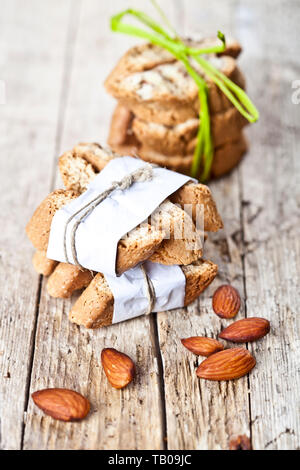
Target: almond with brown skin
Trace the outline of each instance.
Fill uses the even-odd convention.
[[[250,440],[246,435],[242,435],[237,437],[236,438],[231,440],[229,444],[229,450],[252,450],[252,448]]]
[[[213,309],[216,314],[222,318],[226,318],[227,319],[235,317],[239,311],[241,303],[239,292],[233,287],[229,285],[221,285],[215,292],[213,296],[212,303]]]
[[[270,325],[269,321],[263,318],[254,317],[252,318],[246,318],[235,322],[230,325],[222,331],[219,335],[220,338],[233,342],[238,343],[242,343],[254,341],[265,336],[270,330]]]
[[[182,344],[189,350],[195,354],[208,357],[208,356],[224,349],[224,347],[222,343],[212,338],[195,336],[189,338],[181,339]]]
[[[247,349],[241,348],[233,348],[231,349],[223,350],[211,356],[203,361],[198,367],[196,372],[198,377],[209,380],[213,380],[217,381],[237,379],[245,375],[255,366],[256,362],[254,358]]]
[[[86,417],[90,410],[90,404],[88,400],[80,394],[72,390],[59,388],[52,388],[33,392],[32,397],[34,402],[45,414],[62,421],[76,421],[81,420]]]
[[[101,356],[101,360],[103,368],[108,380],[113,387],[119,389],[123,388],[129,384],[133,379],[135,375],[135,366],[133,362],[130,357],[125,354],[120,352],[113,348],[106,348],[102,350]]]

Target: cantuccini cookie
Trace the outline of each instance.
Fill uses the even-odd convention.
[[[114,297],[103,274],[98,273],[89,285],[75,303],[69,314],[69,320],[79,325],[83,325],[87,328],[98,328],[112,324],[114,307]],[[186,280],[184,306],[188,305],[194,301],[208,286],[213,280],[217,274],[217,266],[209,260],[199,260],[188,266],[180,266],[183,272]]]
[[[133,133],[135,138],[147,147],[165,155],[188,155],[194,152],[196,144],[196,139],[199,123],[199,119],[189,119],[183,123],[178,124],[174,126],[167,126],[160,124],[144,121],[133,117],[131,125],[128,130],[128,135]],[[214,114],[211,119],[211,130],[214,146],[219,147],[231,141],[238,139],[242,128],[249,122],[242,116],[236,108],[229,108],[226,112]]]
[[[173,171],[179,172],[189,175],[193,159],[193,155],[188,155],[184,156],[180,155],[165,155],[144,146],[140,146],[139,148],[120,145],[114,149],[124,155],[136,154],[145,161],[156,164],[160,166],[165,167]],[[219,177],[229,172],[238,164],[248,148],[248,144],[244,135],[240,133],[237,139],[229,142],[219,147],[215,148],[211,170],[211,177]]]
[[[176,58],[168,51],[153,44],[149,43],[142,43],[131,48],[122,56],[117,65],[110,74],[109,77],[113,82],[116,79],[119,72],[125,75],[131,73],[149,70],[159,65],[176,62]],[[204,48],[213,47],[221,43],[217,37],[211,38],[204,38],[202,37],[193,39],[187,38],[183,41],[190,47]],[[237,40],[227,37],[226,40],[226,50],[217,55],[223,56],[222,55],[230,56],[234,58],[238,57],[241,51],[241,45]]]
[[[67,298],[71,296],[74,291],[87,287],[93,278],[93,273],[90,271],[71,264],[65,263],[59,263],[56,267],[54,271],[50,276],[47,283],[47,290],[49,294],[53,297],[58,298]]]
[[[168,56],[167,52],[156,46],[151,45],[147,48],[136,47],[125,55],[110,74],[105,83],[108,92],[112,94],[120,103],[126,105],[138,118],[148,121],[168,125],[174,125],[198,116],[199,110],[198,89],[196,84],[187,72],[183,64]],[[217,57],[213,55],[206,58],[215,66],[234,82],[244,89],[245,83],[244,77],[237,66],[235,59],[229,56]],[[209,91],[209,105],[211,114],[224,111],[233,105],[213,81],[205,77]],[[156,59],[149,60],[148,66],[145,52],[151,50]],[[198,73],[202,73],[197,63],[193,64]],[[136,57],[136,66],[133,65],[132,56]]]
[[[37,250],[34,255],[32,261],[34,268],[36,272],[45,276],[49,276],[54,270],[58,263],[58,262],[47,258],[46,253],[45,251],[41,251]]]
[[[134,229],[127,234],[126,238],[120,240],[118,244],[116,267],[117,273],[120,274],[133,267],[140,262],[144,261],[150,257],[163,241],[165,234],[162,229],[158,229],[146,223]],[[55,212],[61,208],[73,199],[79,195],[72,190],[57,190],[48,195],[36,210],[26,227],[26,231],[29,239],[37,250],[43,251],[47,250],[52,220]]]
[[[108,143],[114,150],[122,155],[136,155],[145,160],[178,172],[189,174],[193,158],[193,153],[196,143],[196,136],[199,123],[199,119],[190,119],[183,123],[173,126],[168,126],[144,121],[137,118],[126,108],[119,104],[116,108],[112,120]],[[214,157],[211,172],[212,176],[219,177],[233,169],[239,162],[247,149],[247,142],[241,131],[247,123],[246,119],[234,108],[232,107],[223,113],[218,113],[212,116],[211,120],[213,140],[215,147]],[[123,122],[122,134],[117,134],[115,130],[119,120]]]

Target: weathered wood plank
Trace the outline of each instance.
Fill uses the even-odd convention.
[[[31,391],[50,386],[67,387],[77,390],[89,398],[92,405],[92,411],[88,419],[80,423],[70,424],[55,422],[50,418],[42,415],[30,401],[26,426],[24,448],[31,449],[164,449],[164,419],[163,415],[158,362],[156,349],[153,318],[141,318],[99,330],[91,331],[80,328],[70,323],[67,317],[72,301],[57,301],[48,297],[44,280],[42,289],[31,387]],[[102,84],[110,69],[114,66],[118,56],[129,47],[133,40],[120,35],[114,35],[108,30],[109,15],[125,7],[122,1],[112,3],[110,12],[105,3],[96,1],[83,2],[70,81],[70,85],[60,151],[66,150],[79,141],[105,141],[114,101],[106,94]],[[115,390],[108,384],[100,362],[101,350],[105,347],[114,347],[128,354],[136,362],[138,374],[135,382],[124,390]]]
[[[195,369],[201,360],[181,346],[180,338],[198,335],[216,338],[218,333],[229,322],[219,319],[213,312],[211,302],[212,293],[220,284],[229,283],[235,286],[243,297],[243,275],[241,255],[240,224],[240,206],[237,173],[223,180],[222,185],[214,184],[212,188],[224,219],[225,228],[221,234],[215,237],[215,241],[207,243],[204,256],[216,262],[219,267],[219,276],[194,305],[183,311],[158,314],[158,327],[160,343],[164,366],[165,394],[167,418],[168,449],[227,449],[231,438],[243,434],[250,436],[248,392],[247,378],[227,383],[219,383],[200,380],[196,377]],[[237,318],[241,318],[245,315],[242,308]]]
[[[0,273],[0,308],[1,312],[0,329],[0,408],[1,424],[0,447],[6,449],[18,449],[21,445],[23,425],[23,415],[27,399],[27,390],[31,364],[31,357],[34,339],[36,308],[39,292],[39,278],[31,267],[32,252],[24,231],[25,225],[37,203],[47,192],[50,184],[63,63],[63,49],[61,45],[65,43],[65,24],[69,9],[69,2],[50,2],[46,11],[42,2],[29,0],[22,9],[19,2],[1,1],[0,33],[1,37],[1,51],[0,78],[6,83],[6,104],[0,106],[0,145],[1,149],[0,172],[1,181],[0,188],[1,207],[0,222],[1,226],[0,241],[1,268]]]
[[[264,340],[253,344],[250,348],[257,360],[257,366],[250,376],[252,432],[253,448],[258,449],[296,449],[300,447],[299,398],[300,381],[299,366],[300,361],[299,312],[300,248],[299,244],[300,210],[300,189],[299,138],[300,106],[292,103],[292,81],[300,77],[300,69],[296,54],[291,56],[291,51],[300,40],[299,30],[300,12],[295,2],[276,2],[276,14],[270,16],[268,29],[262,22],[256,23],[253,29],[263,55],[254,53],[244,62],[249,75],[250,91],[256,100],[261,112],[261,121],[248,133],[251,140],[252,152],[241,167],[243,194],[243,217],[245,252],[245,276],[247,300],[247,316],[263,316],[271,321],[271,333]],[[251,17],[264,18],[270,12],[271,4],[264,2],[244,2],[243,7],[249,10]],[[278,55],[279,50],[283,52],[282,63]]]
[[[70,2],[48,2],[46,7],[36,0],[30,0],[22,10],[15,1],[1,3],[0,33],[1,41],[0,78],[6,80],[7,104],[0,107],[0,145],[7,158],[1,158],[2,227],[14,227],[0,233],[2,270],[0,275],[1,307],[0,352],[1,386],[0,392],[1,448],[15,448],[22,446],[23,410],[27,408],[27,390],[30,378],[32,347],[36,345],[30,391],[49,386],[64,386],[77,389],[90,398],[92,405],[91,417],[81,423],[63,425],[44,416],[29,402],[23,447],[45,449],[160,449],[164,447],[164,416],[165,410],[169,449],[226,449],[231,438],[239,434],[251,435],[254,449],[299,449],[299,322],[296,317],[299,307],[299,137],[300,106],[291,104],[291,82],[300,76],[297,62],[299,38],[299,11],[296,0],[268,2],[253,1],[200,2],[193,0],[177,2],[173,11],[167,1],[167,8],[181,33],[188,34],[198,30],[212,34],[218,29],[237,36],[246,48],[241,60],[248,80],[250,94],[258,105],[262,114],[260,123],[250,129],[251,150],[239,169],[230,176],[213,184],[212,188],[225,222],[225,230],[207,244],[205,255],[218,263],[220,271],[219,277],[201,299],[186,311],[158,314],[157,324],[164,368],[165,396],[163,401],[159,364],[161,359],[157,344],[155,318],[142,318],[94,332],[78,328],[67,321],[71,301],[50,300],[42,283],[36,338],[35,323],[39,292],[39,279],[31,268],[31,252],[24,233],[24,226],[36,205],[49,190],[54,156],[80,140],[105,140],[114,101],[105,93],[102,83],[109,69],[135,39],[109,33],[108,16],[125,6],[121,0],[107,5],[93,0],[83,2],[78,33],[74,44],[76,24],[68,29]],[[270,335],[250,347],[258,363],[248,379],[218,384],[198,380],[195,375],[198,359],[182,347],[179,338],[197,334],[215,336],[227,322],[221,321],[211,312],[211,293],[222,282],[230,282],[246,295],[246,309],[238,315],[270,317],[272,328]],[[121,393],[108,385],[100,364],[101,349],[106,346],[117,347],[130,355],[138,364],[138,376],[135,382]],[[73,15],[77,16],[77,8],[72,1]],[[129,2],[141,8],[140,1]]]
[[[213,312],[211,304],[212,293],[221,283],[229,283],[235,286],[243,297],[243,271],[241,253],[241,241],[240,196],[238,174],[235,172],[228,177],[211,185],[216,200],[226,228],[207,243],[205,249],[205,257],[216,262],[219,267],[219,274],[217,279],[201,297],[199,301],[185,311],[158,314],[158,327],[164,370],[168,449],[228,449],[230,439],[241,434],[250,435],[250,426],[247,378],[227,383],[219,383],[200,380],[196,377],[196,367],[202,361],[181,346],[180,338],[198,335],[217,338],[217,334],[228,322],[220,320]],[[184,35],[201,32],[211,35],[219,28],[234,35],[232,24],[233,2],[222,3],[222,15],[216,19],[217,2],[210,2],[201,5],[197,2],[185,1],[183,15],[176,6],[177,29]],[[237,317],[241,319],[244,315],[243,308]],[[185,17],[185,23],[181,22],[181,17]]]
[[[92,410],[89,417],[80,423],[62,423],[45,416],[30,403],[25,434],[25,449],[157,449],[162,447],[161,415],[157,364],[151,324],[151,319],[140,318],[126,323],[95,331],[86,330],[70,323],[67,316],[72,300],[68,302],[51,300],[43,287],[36,343],[37,347],[33,370],[31,391],[51,386],[71,388],[87,396],[91,402]],[[100,360],[101,349],[105,347],[114,347],[127,353],[136,362],[138,374],[134,382],[124,390],[116,390],[111,387],[104,374]]]

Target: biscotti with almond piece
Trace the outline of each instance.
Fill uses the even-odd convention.
[[[54,270],[58,263],[57,261],[53,260],[47,258],[46,253],[45,251],[36,251],[33,257],[32,261],[34,268],[36,271],[38,273],[45,276],[49,276]]]
[[[95,177],[99,171],[92,164],[88,162],[86,158],[79,156],[72,150],[64,153],[59,159],[59,169],[62,180],[64,185],[67,189],[76,191],[79,195],[83,193],[87,188],[89,184]]]
[[[149,140],[149,146],[138,141],[136,134],[134,144],[129,144],[132,142],[131,129],[128,129],[128,133],[123,133],[123,143],[110,132],[109,143],[115,151],[122,155],[137,155],[145,161],[156,164],[174,171],[186,174],[190,174],[193,157],[193,153],[196,143],[196,137],[187,143],[183,138],[184,142],[177,146],[178,150],[182,152],[182,147],[191,153],[185,155],[175,154],[171,155],[156,151],[153,147],[160,145],[159,141]],[[226,133],[225,142],[223,145],[215,147],[211,172],[211,177],[219,177],[231,171],[240,161],[247,150],[248,146],[247,142],[241,130],[245,123],[245,119],[235,108],[231,108],[223,114],[228,114],[229,118],[226,124]],[[211,118],[215,119],[216,132],[221,132],[222,127],[219,117],[222,114],[216,114]],[[119,104],[112,121],[118,117],[118,110],[123,107]],[[153,123],[150,125],[166,128],[168,127]],[[168,142],[165,136],[160,142]],[[197,119],[194,119],[190,121],[195,123]],[[174,126],[169,127],[170,129],[174,129]]]
[[[59,159],[59,169],[63,182],[67,189],[73,190],[80,194],[87,189],[88,185],[96,175],[98,173],[104,168],[109,161],[120,156],[109,147],[103,147],[97,143],[81,143],[77,145],[70,151],[65,152]]]
[[[110,75],[111,80],[114,81],[117,77],[113,76],[120,73],[123,75],[152,69],[158,65],[174,63],[178,60],[168,51],[154,44],[147,42],[148,43],[138,44],[131,48],[122,56],[117,65]],[[220,45],[220,40],[215,37],[213,38],[204,38],[194,39],[186,38],[184,41],[188,47],[205,48]],[[226,50],[217,55],[226,55],[235,58],[241,53],[241,44],[235,39],[226,37]]]
[[[165,155],[189,155],[194,152],[196,145],[199,123],[199,119],[190,119],[174,126],[167,126],[160,124],[144,121],[137,118],[133,118],[131,126],[127,131],[129,135],[133,133],[136,140],[147,146],[147,147]],[[230,108],[222,113],[218,113],[211,116],[211,130],[214,147],[222,146],[226,143],[238,139],[242,128],[246,126],[248,122],[236,108]],[[117,113],[115,113],[112,123],[113,127],[116,127]],[[113,141],[117,141],[112,136],[112,129],[110,136]],[[118,142],[121,143],[121,137]],[[119,109],[119,113],[123,112]],[[133,145],[137,145],[134,141]]]
[[[144,224],[129,232],[125,238],[120,240],[118,244],[117,254],[116,269],[117,273],[120,274],[133,267],[140,262],[144,261],[150,257],[163,241],[165,235],[163,231],[150,226],[149,224]],[[55,213],[79,194],[69,190],[58,190],[51,193],[38,207],[27,225],[26,230],[28,237],[36,249],[42,251],[47,250],[52,220]]]
[[[108,146],[103,146],[98,143],[95,142],[91,143],[80,143],[73,148],[74,155],[80,157],[84,157],[86,161],[92,165],[96,172],[100,172],[106,165],[110,161],[121,156],[115,152]]]
[[[190,215],[179,207],[166,199],[150,217],[151,225],[165,232],[165,238],[155,252],[150,256],[149,261],[167,265],[188,265],[197,260],[203,255],[202,234],[200,230],[196,230],[194,223]]]
[[[182,208],[185,205],[190,205],[192,210],[192,217],[195,223],[197,219],[197,208],[205,208],[204,214],[205,220],[205,230],[215,232],[223,228],[223,223],[218,211],[210,190],[205,184],[190,182],[180,188],[170,196],[170,200],[176,204],[179,204]]]
[[[105,82],[106,90],[139,118],[146,121],[169,125],[175,125],[192,118],[198,117],[199,113],[198,87],[195,82],[187,72],[184,65],[180,62],[164,62],[153,67],[140,70],[125,67],[122,58]],[[245,88],[245,80],[234,59],[228,56],[217,57],[212,55],[207,59],[217,68],[241,88]],[[222,112],[231,107],[232,103],[209,77],[204,76],[208,87],[209,106],[211,114]],[[202,71],[197,64],[192,63],[196,70],[202,75]]]
[[[219,177],[229,172],[238,164],[248,148],[247,140],[241,132],[237,139],[229,142],[219,147],[214,148],[213,160],[211,170],[211,177]],[[167,156],[157,152],[142,145],[137,152],[140,158],[147,162],[156,164],[174,171],[189,174],[193,160],[193,155],[182,156],[178,155]],[[118,150],[121,154],[123,149],[119,146]]]
[[[69,313],[69,320],[77,324],[85,326],[87,328],[98,328],[112,324],[114,305],[114,300],[113,295],[103,274],[98,273],[89,285],[80,296]],[[217,274],[217,266],[209,260],[200,260],[190,265],[181,267],[186,279],[185,296],[184,306],[186,306],[193,302],[208,286],[213,280]]]
[[[47,284],[47,290],[50,296],[57,298],[67,298],[71,296],[74,291],[79,290],[88,286],[93,279],[93,275],[91,271],[87,270],[71,264],[65,263],[59,263],[49,278]]]
[[[189,119],[183,123],[178,124],[174,126],[166,126],[162,124],[144,121],[134,117],[131,126],[128,130],[129,133],[132,132],[137,141],[158,152],[167,155],[171,155],[176,154],[185,156],[188,152],[190,143],[197,135],[199,124],[199,119],[195,118]],[[117,113],[115,114],[113,119],[118,119]]]
[[[231,171],[240,161],[248,148],[248,143],[242,132],[238,139],[227,143],[214,149],[214,153],[211,171],[211,176],[217,178]],[[193,162],[193,155],[181,156],[176,155],[168,156],[164,155],[146,147],[143,146],[138,149],[138,156],[146,162],[153,163],[171,170],[185,174],[190,174],[192,162]],[[129,146],[120,146],[114,150],[117,150],[120,154],[127,155],[131,155]],[[135,155],[137,152],[136,148],[132,149],[132,150]]]
[[[227,143],[222,146],[215,149],[213,161],[211,171],[212,176],[216,178],[220,177],[225,174],[229,173],[232,169],[236,167],[241,160],[243,156],[248,150],[248,142],[246,138],[242,132],[237,139]]]
[[[129,145],[138,145],[138,142],[135,137],[132,130],[132,123],[134,116],[129,109],[119,104],[117,104],[113,113],[111,120],[109,134],[107,141],[109,146],[116,146],[124,144],[125,142]]]
[[[60,189],[54,191],[47,196],[37,208],[26,227],[26,233],[33,245],[37,250],[46,252],[47,250],[52,220],[56,211],[60,209],[78,196],[78,193],[72,190],[64,190]]]

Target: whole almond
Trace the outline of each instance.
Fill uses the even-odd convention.
[[[113,387],[119,389],[123,388],[129,384],[133,380],[135,373],[135,366],[133,362],[130,357],[125,354],[120,352],[113,348],[106,348],[102,350],[101,356],[101,360],[103,368],[108,380]]]
[[[58,420],[67,421],[77,421],[86,417],[90,410],[90,404],[88,400],[80,394],[72,390],[59,388],[52,388],[33,392],[32,397],[35,404],[46,414]]]
[[[212,355],[200,364],[196,372],[198,377],[210,380],[220,381],[236,379],[245,375],[255,366],[256,362],[254,358],[247,349],[241,348],[233,348],[231,349],[224,350]]]
[[[270,325],[269,321],[263,318],[254,317],[252,318],[246,318],[235,322],[230,325],[222,331],[219,335],[220,338],[233,342],[238,343],[251,342],[263,337],[270,332]]]
[[[195,354],[208,357],[208,356],[224,349],[224,347],[222,343],[212,338],[195,336],[196,337],[192,337],[181,339],[182,344],[189,350]]]
[[[251,442],[249,438],[245,435],[241,435],[231,440],[229,444],[229,450],[252,450]]]
[[[215,292],[213,296],[212,303],[213,309],[216,314],[222,318],[227,318],[227,319],[235,317],[239,311],[241,303],[240,295],[237,290],[233,287],[229,285],[221,285]]]

